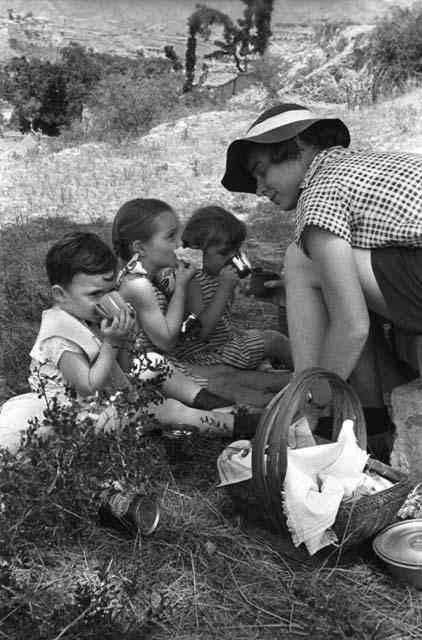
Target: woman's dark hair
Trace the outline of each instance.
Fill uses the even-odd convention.
[[[108,245],[97,234],[85,232],[74,232],[65,235],[62,239],[56,242],[49,250],[46,256],[46,269],[48,278],[51,285],[57,284],[64,287],[70,284],[77,273],[83,273],[91,275],[102,274],[117,270],[117,259]]]
[[[211,205],[196,210],[186,224],[182,234],[182,238],[183,246],[205,250],[211,246],[216,245],[222,242],[226,242],[232,247],[237,247],[241,245],[245,239],[247,234],[247,229],[245,223],[226,210],[218,206]]]
[[[135,240],[148,241],[155,232],[157,219],[165,212],[169,211],[173,213],[172,207],[163,201],[156,199],[148,199],[138,198],[127,202],[119,209],[114,219],[112,230],[112,242],[115,253],[123,260],[128,260],[132,257],[133,253],[131,246]]]
[[[275,164],[288,160],[296,159],[299,155],[300,151],[297,141],[299,139],[308,144],[316,147],[321,150],[336,146],[342,146],[346,147],[348,143],[345,138],[344,131],[335,124],[329,120],[321,120],[316,122],[295,137],[283,142],[279,142],[264,144],[252,142],[248,143],[248,147],[245,151],[245,166],[251,149],[254,148],[264,148],[270,151],[270,161]]]

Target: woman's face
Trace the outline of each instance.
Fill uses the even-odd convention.
[[[289,159],[276,164],[271,162],[271,153],[269,149],[263,145],[256,145],[249,151],[247,166],[248,170],[257,182],[257,187],[256,192],[258,196],[266,196],[283,210],[288,211],[295,208],[299,197],[299,188],[311,160],[306,153],[300,153],[296,159]]]

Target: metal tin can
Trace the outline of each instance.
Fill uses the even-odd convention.
[[[100,497],[100,504],[98,512],[100,523],[103,525],[122,530],[128,530],[135,534],[148,535],[152,533],[158,525],[160,517],[160,509],[159,504],[154,498],[134,491],[130,492],[125,492],[110,488],[101,492]]]
[[[236,254],[231,258],[230,263],[233,267],[235,267],[238,273],[240,279],[242,279],[248,276],[251,272],[251,264],[249,260],[244,252],[239,252],[241,253]]]
[[[193,338],[198,334],[202,327],[200,319],[194,314],[190,313],[186,320],[182,324],[180,334],[180,338],[183,342]]]

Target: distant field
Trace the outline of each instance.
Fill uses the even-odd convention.
[[[194,9],[198,0],[35,0],[0,0],[0,15],[5,15],[8,8],[24,13],[31,11],[34,15],[56,20],[60,17],[90,22],[90,26],[104,27],[109,21],[112,25],[140,23],[160,25],[174,34],[185,29],[187,18]],[[275,0],[273,16],[273,24],[290,22],[316,20],[323,18],[347,18],[363,22],[372,21],[392,5],[407,6],[413,4],[412,0],[338,0]],[[218,9],[234,17],[241,16],[245,5],[239,0],[208,0],[205,4]]]

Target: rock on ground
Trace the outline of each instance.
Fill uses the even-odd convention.
[[[396,436],[391,457],[391,465],[409,474],[411,479],[415,484],[422,481],[422,379],[418,378],[409,383],[396,388],[392,393],[391,399],[394,424],[396,428]]]

